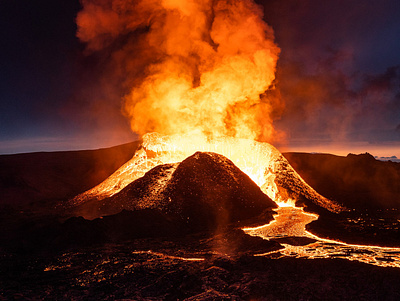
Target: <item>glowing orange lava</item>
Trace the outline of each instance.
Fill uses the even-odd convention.
[[[300,246],[296,246],[280,242],[285,248],[280,250],[257,255],[260,256],[267,256],[280,254],[280,257],[286,256],[311,259],[320,258],[341,258],[353,261],[358,261],[379,266],[400,268],[400,248],[380,247],[376,246],[349,244],[339,241],[321,238],[307,231],[305,226],[314,220],[318,219],[318,215],[304,212],[302,208],[292,207],[281,207],[276,210],[278,214],[273,221],[268,224],[263,226],[243,229],[247,234],[254,236],[259,236],[267,240],[286,237],[307,237],[316,241]]]

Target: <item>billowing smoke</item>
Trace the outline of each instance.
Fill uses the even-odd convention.
[[[274,104],[279,101],[279,96],[274,87],[275,72],[279,49],[275,44],[272,29],[264,22],[262,9],[251,0],[186,0],[81,0],[83,8],[77,17],[78,36],[87,46],[88,51],[105,53],[114,64],[113,75],[123,77],[123,113],[129,118],[132,130],[140,134],[155,131],[165,134],[179,134],[183,133],[241,137],[271,141],[277,133],[273,130]]]

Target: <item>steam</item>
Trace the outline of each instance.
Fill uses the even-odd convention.
[[[81,0],[84,9],[77,15],[78,36],[87,46],[88,51],[107,53],[115,65],[115,73],[125,77],[124,83],[123,112],[129,119],[133,131],[140,134],[155,131],[165,134],[198,134],[239,137],[270,141],[276,134],[273,127],[273,106],[277,99],[274,90],[275,72],[279,49],[274,43],[273,31],[263,20],[262,9],[251,0],[230,1],[226,0],[201,0],[197,1],[161,0]]]

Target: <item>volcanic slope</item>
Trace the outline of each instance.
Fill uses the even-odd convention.
[[[102,200],[91,200],[75,208],[75,215],[80,215],[90,219],[102,216],[115,214],[123,210],[135,211],[147,209],[159,210],[169,219],[183,226],[190,232],[205,230],[217,230],[233,224],[239,226],[257,223],[261,224],[272,220],[273,213],[272,209],[278,207],[253,181],[227,158],[219,154],[208,152],[198,152],[179,163],[161,165],[157,166],[113,196]]]
[[[245,173],[275,202],[291,203],[296,202],[296,206],[304,206],[306,210],[318,213],[326,211],[337,213],[346,209],[337,202],[328,199],[319,194],[303,180],[279,151],[269,144],[246,139],[227,137],[221,137],[210,140],[189,136],[168,136],[155,133],[149,133],[143,136],[143,142],[141,147],[135,154],[132,159],[122,166],[112,175],[100,184],[70,200],[66,207],[75,207],[90,202],[100,201],[117,193],[130,183],[140,178],[148,171],[158,165],[180,162],[197,151],[218,153],[228,158],[241,170]]]

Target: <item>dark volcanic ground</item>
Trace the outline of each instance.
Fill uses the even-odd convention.
[[[192,300],[400,300],[400,268],[382,268],[340,259],[316,259],[312,260],[288,258],[275,259],[264,257],[256,257],[245,254],[234,256],[219,255],[208,252],[198,253],[187,253],[184,249],[179,252],[187,256],[205,257],[205,261],[186,261],[171,254],[166,256],[166,249],[171,248],[175,251],[178,244],[151,240],[150,245],[157,245],[160,250],[156,249],[153,253],[139,251],[148,246],[148,242],[141,240],[131,244],[113,245],[67,252],[53,258],[44,257],[11,259],[5,257],[0,263],[1,274],[0,279],[1,290],[0,298],[26,300],[31,298],[37,300]]]
[[[332,214],[328,212],[318,211],[320,218],[306,226],[310,231],[324,238],[338,239],[348,243],[400,247],[400,163],[379,161],[369,154],[362,154],[358,155],[350,154],[344,157],[327,154],[286,153],[284,155],[303,179],[319,193],[348,207],[351,210],[340,214]]]
[[[41,153],[0,156],[0,299],[8,300],[43,299],[60,300],[83,299],[88,300],[113,299],[158,300],[400,300],[400,269],[379,267],[340,259],[305,259],[281,257],[278,252],[264,258],[252,255],[280,250],[282,243],[297,244],[308,243],[295,238],[279,239],[271,242],[247,235],[235,226],[237,219],[248,224],[261,222],[258,212],[267,209],[262,217],[267,223],[271,218],[271,205],[269,200],[257,199],[257,191],[250,182],[239,189],[232,177],[214,177],[222,171],[210,161],[206,169],[193,170],[196,161],[182,166],[181,170],[164,194],[164,201],[170,197],[181,200],[167,207],[142,209],[134,211],[126,211],[90,221],[80,217],[66,218],[56,205],[102,181],[132,156],[139,144],[133,143],[113,148],[95,151]],[[341,157],[326,155],[290,153],[285,155],[299,174],[318,192],[347,206],[351,211],[340,214],[322,212],[319,220],[308,225],[309,229],[322,236],[358,243],[400,246],[399,213],[400,208],[399,189],[399,163],[377,161],[367,155]],[[218,192],[218,185],[232,187],[223,193],[230,196],[218,206],[209,202],[209,197]],[[182,232],[182,222],[177,216],[194,219],[192,231]],[[201,180],[192,181],[193,177],[208,179],[208,194],[202,194]],[[230,213],[222,226],[213,218],[219,212]],[[251,207],[245,208],[247,193],[253,193]],[[207,221],[203,223],[195,218],[200,212]],[[196,202],[185,208],[182,204],[189,199]],[[128,194],[136,188],[132,186],[123,193]],[[190,261],[186,258],[196,258],[202,261]],[[189,209],[198,206],[194,212]]]

